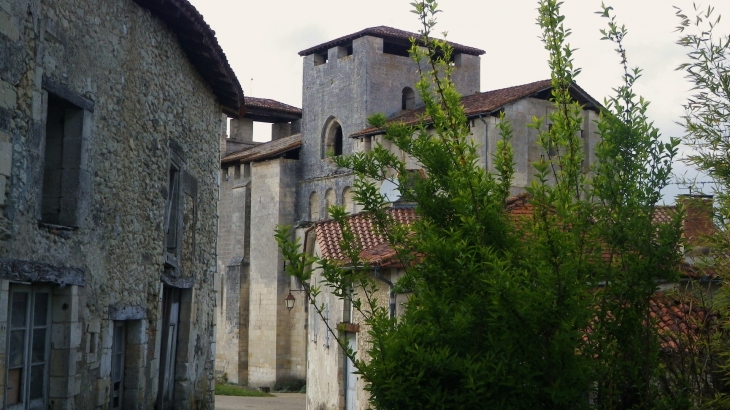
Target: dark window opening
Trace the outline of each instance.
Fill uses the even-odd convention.
[[[402,110],[410,110],[414,109],[415,103],[415,92],[409,87],[405,87],[402,91]]]
[[[48,406],[47,400],[51,333],[50,328],[51,309],[50,290],[22,285],[10,287],[8,317],[7,342],[8,352],[6,362],[7,376],[5,389],[6,393],[5,400],[7,406],[29,409],[44,408]]]
[[[410,51],[410,44],[400,44],[384,41],[383,44],[383,53],[405,57],[410,57],[409,49]]]
[[[347,56],[349,56],[353,55],[353,48],[352,43],[351,43],[346,46],[347,54]]]
[[[368,152],[372,150],[372,138],[371,136],[367,136],[363,138],[363,151]]]
[[[557,147],[557,146],[551,134],[552,127],[553,125],[552,124],[548,124],[548,133],[550,134],[548,138],[548,145],[547,149],[549,157],[553,157],[558,154]]]
[[[167,213],[166,224],[166,249],[169,256],[176,257],[178,245],[179,221],[179,209],[181,181],[181,173],[179,168],[175,163],[171,163],[169,168],[168,193],[166,215]]]
[[[338,125],[336,128],[335,132],[334,141],[333,154],[334,156],[338,156],[342,155],[343,151],[343,135],[341,127]]]
[[[288,151],[284,154],[284,158],[287,159],[299,160],[299,149],[295,149],[295,150]]]
[[[46,121],[46,132],[43,171],[43,182],[41,208],[41,221],[50,224],[68,226],[77,226],[76,213],[79,191],[80,162],[82,142],[83,116],[82,109],[49,94]]]
[[[315,53],[313,54],[314,64],[316,66],[324,64],[326,64],[328,59],[327,52],[323,52],[325,53]]]

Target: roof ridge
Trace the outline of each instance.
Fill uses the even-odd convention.
[[[297,54],[301,56],[309,55],[321,50],[327,50],[331,47],[341,43],[346,42],[371,34],[374,36],[381,36],[384,38],[403,40],[408,40],[415,37],[420,42],[421,34],[383,25],[366,28],[319,44],[301,51]],[[453,47],[455,51],[467,54],[476,55],[483,55],[486,51],[473,47],[467,46],[446,40]]]

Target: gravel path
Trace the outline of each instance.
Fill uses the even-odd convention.
[[[275,397],[249,397],[227,396],[216,396],[215,410],[304,410],[306,405],[306,395],[301,393],[274,393]]]

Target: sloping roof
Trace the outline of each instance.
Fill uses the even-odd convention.
[[[249,97],[245,97],[245,105],[247,109],[252,108],[259,108],[289,113],[293,114],[297,114],[301,117],[302,112],[301,108],[298,108],[275,100],[263,98]]]
[[[656,323],[662,351],[678,351],[680,347],[687,342],[691,345],[699,336],[702,331],[713,331],[719,317],[716,313],[709,312],[695,300],[687,296],[671,295],[656,293],[650,301],[650,316]]]
[[[253,119],[254,121],[273,122],[288,122],[302,118],[302,109],[275,100],[262,98],[248,97],[245,97],[245,110],[242,110],[244,117]]]
[[[330,48],[348,43],[355,39],[366,36],[370,36],[377,37],[389,40],[395,40],[402,43],[409,43],[411,38],[420,39],[421,35],[416,33],[409,32],[385,26],[378,26],[364,29],[355,33],[349,34],[309,48],[301,51],[297,54],[304,56],[319,52],[326,51]],[[478,56],[485,54],[484,50],[466,46],[460,44],[449,42],[456,53],[461,53]]]
[[[168,26],[177,36],[182,48],[188,56],[190,61],[202,77],[211,87],[219,102],[228,114],[238,116],[244,100],[244,95],[240,84],[215,36],[215,32],[210,28],[196,8],[190,4],[188,0],[134,0],[137,4],[148,9],[158,18],[165,22]]]
[[[281,138],[245,149],[241,151],[229,154],[221,159],[221,163],[240,162],[248,162],[257,161],[273,157],[298,148],[302,145],[301,133],[290,136]]]
[[[359,239],[362,250],[360,256],[363,260],[374,266],[382,266],[392,263],[396,253],[387,243],[383,235],[377,231],[369,214],[360,213],[350,216],[347,220],[355,236]],[[340,245],[342,239],[342,232],[338,223],[333,220],[326,220],[315,224],[315,230],[322,257],[347,263],[347,259]],[[394,221],[403,224],[411,224],[416,218],[415,208],[391,208],[387,210]]]
[[[472,118],[497,112],[506,105],[521,99],[536,96],[546,99],[550,97],[549,93],[552,88],[552,80],[542,80],[527,84],[474,94],[462,97],[462,104],[467,118]],[[590,109],[598,110],[601,105],[574,82],[571,87],[571,93],[574,99]],[[405,112],[389,120],[389,122],[399,122],[409,125],[417,124],[424,115],[425,108],[420,108]],[[350,135],[355,138],[385,133],[383,128],[370,127]],[[424,122],[429,122],[430,118],[424,118]]]

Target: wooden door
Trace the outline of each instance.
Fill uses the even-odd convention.
[[[165,286],[163,290],[163,304],[162,335],[160,357],[160,366],[158,400],[158,409],[163,410],[174,409],[175,365],[176,361],[180,306],[181,293],[180,289]]]

